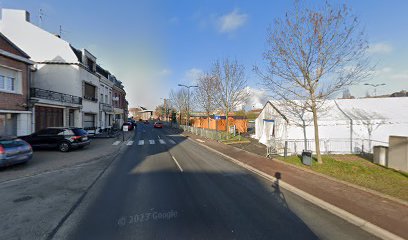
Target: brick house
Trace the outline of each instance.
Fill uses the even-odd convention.
[[[0,135],[12,135],[16,136],[31,134],[31,125],[32,113],[29,109],[29,92],[31,73],[31,67],[33,63],[28,55],[13,43],[0,32]]]

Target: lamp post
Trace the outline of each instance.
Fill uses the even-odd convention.
[[[187,101],[188,99],[187,114],[187,126],[189,126],[190,112],[189,114],[190,108],[190,88],[195,88],[199,86],[195,85],[190,85],[178,84],[178,86],[182,87],[186,87],[188,91],[188,97]]]
[[[378,96],[376,95],[377,93],[377,89],[376,91],[377,87],[387,85],[385,83],[375,84],[368,83],[364,83],[364,85],[370,86],[374,87],[374,96]]]

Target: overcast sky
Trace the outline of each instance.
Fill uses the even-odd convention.
[[[131,106],[144,106],[151,108],[162,102],[161,98],[168,97],[169,90],[177,88],[178,83],[191,84],[198,74],[209,69],[214,60],[225,57],[235,58],[245,65],[250,88],[259,88],[259,79],[252,71],[253,65],[262,63],[262,54],[265,50],[266,29],[276,17],[281,17],[284,13],[292,8],[292,1],[281,0],[249,1],[214,0],[210,1],[160,1],[156,0],[136,1],[128,1],[38,0],[0,0],[0,8],[24,9],[30,12],[33,24],[39,25],[39,8],[44,12],[41,27],[53,33],[58,33],[61,24],[62,28],[62,38],[68,41],[77,48],[86,48],[97,57],[97,62],[115,75],[124,83]],[[378,94],[388,93],[404,89],[408,91],[408,0],[361,0],[339,1],[331,0],[336,3],[347,3],[360,18],[365,28],[371,48],[370,55],[377,66],[375,77],[367,81],[371,83],[386,83],[387,85],[377,89]],[[356,96],[364,96],[367,91],[374,91],[367,86],[361,85],[352,88],[351,93]]]

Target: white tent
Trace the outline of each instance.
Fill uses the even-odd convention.
[[[318,113],[319,136],[321,140],[321,147],[323,151],[336,153],[349,152],[367,151],[371,152],[374,145],[387,145],[389,135],[408,136],[408,97],[391,97],[384,98],[344,99],[328,100],[322,105]],[[299,152],[304,149],[304,133],[301,119],[297,117],[279,101],[268,101],[255,122],[255,133],[254,137],[264,144],[269,145],[277,141],[282,145],[285,140],[290,143],[292,152]],[[305,121],[305,127],[308,149],[314,150],[314,130],[311,112],[306,112],[303,117]]]

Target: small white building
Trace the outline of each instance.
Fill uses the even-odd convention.
[[[354,153],[363,151],[368,152],[372,152],[372,147],[376,145],[387,145],[389,136],[393,135],[402,136],[408,136],[408,97],[389,97],[384,98],[344,99],[328,100],[323,104],[318,112],[318,119],[320,143],[322,152],[331,153]],[[255,122],[255,133],[254,138],[258,139],[261,143],[275,147],[277,152],[281,154],[286,140],[289,153],[298,153],[305,149],[304,139],[304,134],[306,134],[307,144],[307,149],[314,151],[315,147],[314,142],[314,130],[312,112],[307,112],[303,115],[304,125],[302,119],[295,114],[279,101],[268,101]]]

